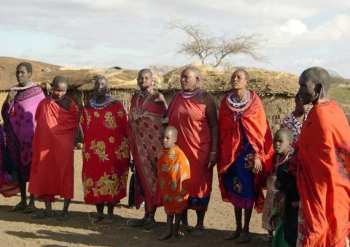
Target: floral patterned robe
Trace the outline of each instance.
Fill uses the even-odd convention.
[[[84,146],[83,151],[83,166],[82,175],[84,191],[84,198],[85,202],[90,204],[111,203],[116,203],[126,196],[126,191],[128,174],[129,152],[129,148],[127,136],[127,117],[123,105],[118,101],[114,101],[101,108],[87,107],[83,109],[81,120],[81,125],[84,137],[83,142]]]

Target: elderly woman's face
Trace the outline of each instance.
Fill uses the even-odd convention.
[[[153,84],[153,78],[151,73],[147,72],[143,72],[138,74],[137,83],[140,89],[143,90],[144,90],[152,86]]]
[[[299,98],[303,105],[309,104],[313,102],[317,99],[316,87],[315,83],[310,80],[306,80],[302,78],[300,78],[299,83],[299,89],[297,94],[299,97]]]
[[[238,90],[245,89],[247,86],[247,79],[245,73],[242,71],[236,71],[232,74],[231,81],[232,89],[234,90]]]
[[[96,81],[95,79],[94,86],[94,91],[95,95],[99,96],[103,96],[107,94],[108,90],[108,88],[107,81],[104,79],[97,79]]]
[[[198,86],[199,80],[199,78],[196,72],[189,69],[187,69],[182,72],[180,80],[182,89],[185,91],[191,91],[195,90]]]

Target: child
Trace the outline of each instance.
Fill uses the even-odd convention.
[[[179,224],[183,214],[187,208],[189,193],[186,187],[187,182],[190,177],[190,168],[188,160],[182,150],[175,144],[177,140],[177,129],[169,125],[165,130],[163,141],[163,148],[162,154],[157,164],[160,193],[167,217],[167,230],[164,235],[159,238],[159,240],[166,240],[172,236],[177,237],[179,236]],[[175,217],[175,223],[173,222]]]
[[[40,102],[36,114],[37,125],[35,131],[33,141],[33,152],[32,165],[29,184],[29,192],[39,199],[44,200],[46,209],[36,212],[33,216],[34,219],[40,219],[53,216],[52,203],[57,195],[64,198],[64,204],[62,212],[57,219],[66,220],[69,218],[68,209],[70,201],[73,197],[74,179],[74,143],[76,131],[78,126],[79,114],[78,107],[71,99],[66,96],[67,88],[67,79],[61,76],[56,76],[53,81],[53,88],[52,95]]]
[[[296,181],[295,177],[292,172],[292,168],[296,166],[291,163],[295,162],[293,157],[294,155],[292,151],[288,154],[288,159],[281,163],[277,169],[276,176],[276,187],[281,195],[284,197],[283,213],[277,211],[276,217],[281,216],[281,221],[280,228],[282,229],[284,237],[284,241],[289,244],[285,246],[295,247],[296,246],[298,230],[298,222],[299,200],[299,196],[297,188]],[[276,241],[274,246],[282,246],[277,240],[277,234],[275,234]],[[289,134],[285,134],[286,138],[290,137],[289,141],[291,144],[291,137]]]
[[[275,134],[273,143],[274,147],[275,153],[273,160],[273,166],[271,175],[267,178],[267,190],[266,199],[264,204],[262,220],[263,224],[262,223],[263,228],[267,230],[269,234],[269,241],[272,241],[273,232],[275,228],[274,224],[272,224],[273,211],[282,203],[282,199],[281,195],[277,195],[278,191],[275,185],[276,181],[276,174],[279,167],[290,159],[291,152],[292,148],[291,147],[292,137],[291,132],[287,129],[279,129]]]

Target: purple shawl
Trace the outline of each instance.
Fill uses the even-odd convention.
[[[28,181],[30,172],[30,167],[32,156],[32,140],[34,133],[36,123],[35,122],[35,116],[38,104],[46,97],[41,89],[38,85],[34,85],[28,88],[22,90],[16,87],[14,98],[11,100],[9,96],[2,107],[2,114],[4,122],[4,127],[6,139],[6,150],[8,151],[11,164],[6,166],[10,166],[16,171],[18,176],[21,176],[21,180]]]

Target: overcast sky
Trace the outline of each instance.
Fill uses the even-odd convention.
[[[261,52],[266,58],[263,62],[257,62],[248,57],[242,56],[233,57],[230,61],[237,66],[259,67],[269,69],[287,71],[299,74],[303,69],[316,64],[337,72],[343,76],[350,78],[350,0],[189,0],[11,0],[1,0],[0,11],[0,56],[8,56],[28,58],[60,65],[90,67],[118,66],[137,69],[151,65],[180,65],[190,63],[193,59],[177,53],[180,44],[187,37],[179,31],[168,29],[170,21],[179,20],[188,24],[200,25],[210,31],[213,35],[229,37],[244,34],[258,33],[264,43]]]

